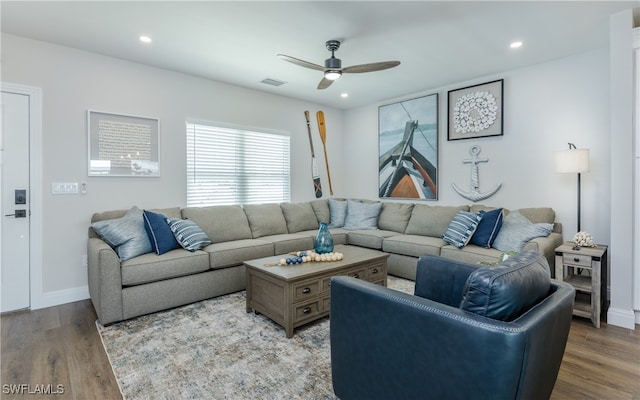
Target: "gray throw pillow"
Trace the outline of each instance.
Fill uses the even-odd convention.
[[[344,225],[344,230],[360,230],[377,229],[378,225],[378,219],[382,205],[380,202],[374,203],[367,203],[351,200],[347,200],[347,212]]]
[[[516,210],[511,212],[504,218],[502,226],[493,244],[493,248],[506,252],[511,251],[518,252],[522,250],[527,242],[536,237],[547,237],[553,230],[553,224],[549,223],[533,223],[528,219]]]
[[[344,226],[346,217],[347,209],[347,201],[341,201],[333,199],[329,199],[328,201],[330,213],[330,221],[329,228],[341,228]]]
[[[122,262],[140,255],[152,252],[153,248],[146,232],[144,225],[143,211],[134,205],[122,218],[113,219],[94,222],[91,226],[98,235],[115,250]]]

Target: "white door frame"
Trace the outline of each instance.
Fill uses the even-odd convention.
[[[30,181],[30,256],[30,309],[38,309],[46,306],[43,302],[43,275],[42,238],[43,211],[42,158],[42,88],[4,82],[0,82],[0,91],[14,93],[29,96],[30,139],[29,137]]]

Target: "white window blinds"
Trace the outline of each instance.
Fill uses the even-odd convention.
[[[290,140],[287,135],[250,131],[192,123],[187,123],[187,206],[196,206],[290,202]]]

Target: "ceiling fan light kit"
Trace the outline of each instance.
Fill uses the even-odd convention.
[[[324,75],[325,78],[332,81],[340,78],[342,74],[341,71],[337,70],[327,70]]]
[[[320,65],[282,54],[277,54],[280,58],[291,63],[310,69],[319,70],[324,72],[323,78],[316,87],[320,90],[325,89],[330,86],[333,82],[341,77],[343,73],[361,73],[378,71],[395,67],[399,65],[401,61],[390,61],[371,63],[358,65],[342,68],[341,60],[335,57],[335,51],[339,49],[340,45],[340,41],[336,40],[330,40],[325,43],[327,50],[331,51],[331,57],[324,61],[324,67]]]

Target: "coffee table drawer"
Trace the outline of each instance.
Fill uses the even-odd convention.
[[[295,307],[294,314],[294,325],[298,322],[303,321],[307,319],[314,319],[323,312],[322,307],[322,299],[318,299],[317,301],[301,305]]]
[[[386,273],[386,263],[379,263],[377,264],[367,267],[365,280],[366,279],[370,281],[375,281],[382,278]]]
[[[347,271],[344,275],[355,278],[360,279],[366,279],[366,269],[361,267],[361,268],[351,270]]]
[[[304,301],[320,294],[321,282],[314,280],[309,280],[294,284],[294,302]]]

